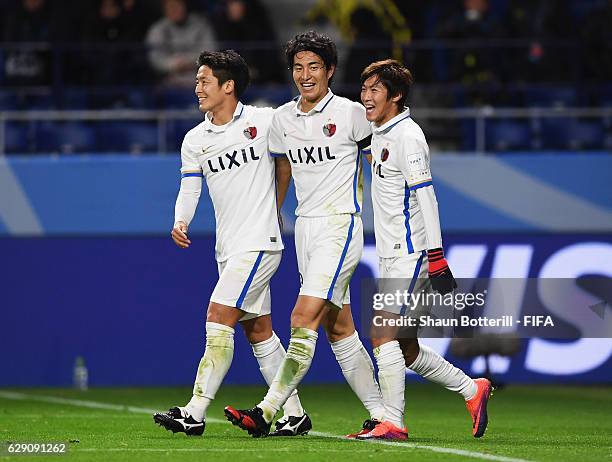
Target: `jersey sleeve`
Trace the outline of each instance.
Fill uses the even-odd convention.
[[[202,177],[202,169],[194,153],[193,147],[190,145],[186,136],[182,143],[181,150],[181,178],[192,177]]]
[[[371,126],[366,117],[365,108],[360,104],[352,102],[350,112],[350,117],[352,128],[352,138],[357,144],[360,152],[364,154],[371,154],[370,148],[372,131]]]
[[[410,190],[414,190],[431,185],[432,181],[430,168],[429,151],[427,145],[417,140],[409,139],[401,143],[402,152],[397,158],[397,166],[402,173],[408,185]]]
[[[279,119],[279,110],[276,110],[273,115],[268,136],[268,148],[269,152],[272,157],[279,157],[286,156],[286,151],[283,138],[283,131]]]
[[[180,221],[184,222],[189,225],[195,213],[201,192],[202,179],[203,175],[202,170],[193,153],[193,150],[189,144],[186,136],[181,148],[181,183],[180,188],[175,205],[175,224]]]
[[[414,191],[423,217],[427,246],[428,250],[442,247],[441,229],[439,217],[438,205],[432,181],[430,167],[428,145],[412,138],[404,141],[401,145],[403,149],[402,155],[398,156],[398,166],[402,172],[411,193]]]

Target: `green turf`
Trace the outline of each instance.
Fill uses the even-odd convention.
[[[407,419],[411,441],[406,445],[384,445],[312,435],[290,439],[253,439],[237,428],[225,423],[208,423],[203,437],[187,437],[183,434],[174,435],[153,424],[151,416],[145,413],[87,408],[64,404],[54,404],[32,400],[13,400],[0,397],[0,441],[69,441],[69,455],[53,456],[55,460],[112,461],[194,460],[203,461],[269,460],[286,462],[303,461],[362,461],[422,460],[426,461],[469,460],[467,456],[436,452],[419,446],[457,449],[485,454],[539,461],[599,461],[612,459],[612,389],[603,387],[510,387],[496,392],[489,406],[490,426],[484,438],[477,440],[471,437],[470,420],[459,397],[436,386],[408,384],[407,393]],[[314,431],[334,435],[342,435],[357,430],[366,414],[347,386],[304,386],[299,392],[314,424]],[[165,410],[172,405],[184,403],[190,396],[189,388],[110,389],[82,391],[58,389],[16,389],[12,391],[34,395],[52,396]],[[246,407],[255,404],[264,393],[263,387],[224,386],[208,413],[209,418],[222,419],[223,404]],[[41,460],[49,457],[0,456],[0,460]]]

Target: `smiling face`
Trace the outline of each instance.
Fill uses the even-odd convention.
[[[385,86],[379,79],[377,75],[373,75],[364,82],[361,89],[361,100],[366,110],[366,117],[368,121],[373,122],[379,127],[400,113],[400,109],[398,103],[403,96],[400,94],[390,98],[388,90]]]
[[[294,82],[301,96],[301,106],[302,111],[306,112],[313,108],[316,104],[324,98],[328,91],[329,85],[329,80],[334,73],[335,67],[327,68],[320,56],[310,51],[302,51],[295,54],[292,69]]]
[[[220,85],[218,79],[214,76],[211,68],[204,65],[199,67],[196,78],[195,94],[198,98],[200,112],[206,112],[210,111],[214,113],[225,103],[227,98],[231,97],[233,89],[228,87],[233,86],[233,81],[229,80]]]

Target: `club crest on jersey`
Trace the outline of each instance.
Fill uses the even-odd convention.
[[[330,137],[334,135],[336,131],[336,125],[330,122],[323,126],[323,133],[328,137]]]
[[[385,162],[388,158],[389,156],[389,152],[387,148],[383,148],[381,155],[381,162]]]
[[[252,140],[253,139],[257,136],[257,128],[254,126],[250,127],[248,127],[244,129],[243,133],[245,136],[247,138]]]

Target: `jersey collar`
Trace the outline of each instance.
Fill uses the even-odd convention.
[[[391,119],[381,126],[379,127],[373,124],[374,132],[378,134],[389,131],[393,127],[402,121],[410,117],[410,111],[409,107],[405,106],[403,111]]]
[[[322,112],[327,106],[330,101],[334,96],[333,92],[329,88],[327,93],[321,101],[312,109],[307,113],[303,112],[298,108],[300,108],[301,96],[296,100],[296,104],[294,108],[295,111],[298,116],[304,116],[309,115],[315,112]]]
[[[233,122],[239,119],[242,114],[244,109],[244,105],[239,101],[234,112],[232,119],[226,124],[220,126],[213,124],[208,111],[205,116],[204,127],[207,131],[211,131],[215,133],[221,133],[225,131]]]

